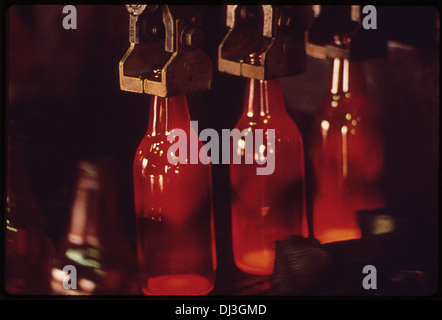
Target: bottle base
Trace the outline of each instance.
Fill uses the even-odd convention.
[[[258,275],[272,275],[274,268],[274,258],[275,254],[273,250],[263,249],[264,250],[251,251],[245,254],[239,259],[235,259],[235,264],[240,270],[249,274]]]
[[[148,279],[147,287],[141,289],[145,295],[205,295],[211,292],[213,288],[213,282],[210,281],[205,277],[193,274],[175,274],[173,275],[169,275],[154,277]]]
[[[361,236],[359,228],[334,228],[336,229],[331,229],[324,231],[314,237],[321,243],[327,243],[339,241],[344,241],[348,240],[359,239]]]

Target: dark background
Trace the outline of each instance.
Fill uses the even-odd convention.
[[[11,6],[7,11],[6,81],[5,124],[13,119],[20,123],[29,140],[28,147],[24,154],[34,195],[48,223],[48,233],[56,248],[67,233],[76,179],[77,161],[82,160],[95,161],[102,156],[112,160],[112,178],[116,183],[120,226],[130,245],[135,248],[135,215],[133,207],[132,178],[132,164],[134,153],[147,128],[150,96],[125,92],[119,89],[118,64],[129,46],[128,34],[129,16],[124,6],[77,5],[77,30],[65,30],[62,26],[62,5],[36,6]],[[423,6],[378,6],[378,30],[390,41],[387,56],[366,61],[368,90],[382,110],[386,143],[387,175],[386,183],[387,201],[395,214],[412,221],[414,246],[404,251],[415,258],[430,275],[436,286],[438,266],[439,130],[439,15],[436,8]],[[199,120],[199,128],[233,128],[242,109],[245,80],[216,71],[217,47],[227,30],[225,26],[225,9],[221,6],[202,7],[205,36],[205,49],[215,63],[213,90],[187,96],[192,120]],[[309,148],[309,132],[312,119],[326,86],[329,61],[308,57],[306,73],[282,79],[287,109],[299,127],[304,138],[307,156]],[[230,209],[228,165],[213,165],[213,172],[216,237],[218,249],[219,274],[228,274],[234,270],[230,248]],[[220,282],[218,293],[231,294]]]

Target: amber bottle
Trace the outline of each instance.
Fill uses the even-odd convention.
[[[331,63],[332,67],[328,90],[317,111],[314,128],[312,143],[312,156],[316,188],[313,207],[313,228],[315,236],[321,243],[359,238],[360,232],[357,222],[356,211],[375,209],[384,205],[382,189],[382,179],[384,160],[381,119],[379,110],[366,91],[363,67],[362,61],[353,61],[348,59],[334,58]]]
[[[234,260],[237,267],[241,270],[251,274],[268,275],[273,272],[274,260],[274,242],[296,234],[305,234],[306,230],[305,220],[304,167],[304,154],[302,137],[295,123],[286,110],[279,79],[269,80],[248,79],[248,89],[242,114],[235,128],[244,133],[232,148],[241,158],[241,164],[230,163],[230,174],[232,189],[232,228]],[[261,129],[263,133],[262,144],[257,143],[258,133],[257,129]],[[257,168],[267,167],[266,174],[258,174]],[[265,164],[261,164],[257,161],[263,158],[268,160]],[[247,135],[253,135],[253,139],[248,140]]]
[[[185,95],[164,98],[152,95],[148,129],[136,152],[133,167],[134,191],[137,227],[138,258],[139,262],[141,287],[146,295],[205,295],[213,289],[215,279],[216,261],[212,199],[211,165],[198,162],[190,164],[190,142],[196,135],[190,123],[190,117]],[[168,149],[183,136],[170,139],[178,129],[185,133],[187,149],[184,161],[169,161],[179,157],[183,160],[183,154]],[[203,147],[202,143],[198,140],[198,150]]]

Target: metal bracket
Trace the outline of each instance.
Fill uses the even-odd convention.
[[[202,49],[203,31],[199,28],[200,20],[199,13],[188,6],[148,5],[127,5],[126,7],[130,15],[129,39],[130,43],[129,48],[119,64],[120,88],[125,91],[155,95],[163,97],[202,91],[210,89],[212,85],[213,68],[212,62]]]
[[[218,47],[218,70],[229,74],[262,80],[289,76],[305,72],[306,57],[304,33],[305,29],[303,8],[296,6],[273,6],[269,5],[253,6],[227,5],[226,12],[226,25],[230,28]]]
[[[364,30],[361,26],[361,6],[357,5],[345,6],[327,6],[315,5],[313,8],[315,19],[308,29],[307,34],[306,51],[308,55],[319,59],[334,58],[339,58],[362,59],[378,57],[386,55],[386,46],[383,38],[374,30]]]

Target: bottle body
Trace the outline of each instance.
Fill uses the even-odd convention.
[[[383,194],[381,190],[384,157],[383,152],[381,117],[377,106],[373,103],[364,89],[362,67],[359,62],[351,62],[346,59],[334,59],[333,66],[331,89],[326,95],[316,114],[312,144],[312,157],[316,188],[313,207],[313,228],[315,237],[322,243],[359,238],[361,233],[357,223],[356,211],[361,210],[370,210],[384,206]]]
[[[250,140],[245,136],[238,140],[238,145],[233,144],[233,152],[237,152],[241,157],[241,164],[230,164],[230,174],[232,189],[232,229],[234,257],[236,266],[243,271],[252,274],[267,275],[273,273],[274,255],[274,242],[295,234],[303,233],[304,215],[304,159],[302,138],[296,126],[285,109],[279,79],[264,81],[250,79],[248,96],[246,100],[243,113],[236,126],[239,131],[254,135],[254,141]],[[246,164],[247,159],[256,160],[265,155],[267,159],[267,168],[273,168],[265,174],[258,174],[257,169],[263,166],[255,162]],[[265,137],[262,144],[257,144],[257,129],[261,129]],[[269,133],[270,129],[274,130],[274,138],[272,142]],[[251,144],[255,146],[253,150]]]
[[[60,244],[52,270],[51,290],[53,294],[62,295],[70,295],[74,293],[81,295],[109,295],[138,293],[133,270],[135,256],[124,236],[118,216],[119,212],[117,197],[114,191],[117,183],[112,174],[115,170],[108,158],[100,158],[95,161],[80,160],[77,164],[76,184],[72,204],[69,227],[65,236]],[[74,279],[70,283],[66,283],[66,268],[72,269]]]
[[[6,293],[13,295],[47,295],[50,291],[50,271],[55,248],[51,238],[47,235],[48,225],[44,213],[39,205],[32,188],[29,173],[31,168],[28,162],[28,142],[27,135],[20,129],[15,121],[10,121],[8,129],[8,144],[6,190],[6,206],[4,225],[4,264],[3,275]]]
[[[171,164],[167,156],[169,149],[175,142],[167,139],[172,129],[181,129],[189,138],[193,134],[185,96],[167,98],[152,97],[151,116],[148,132],[141,142],[136,153],[133,167],[134,189],[137,229],[137,245],[141,286],[144,293],[154,295],[201,295],[209,293],[213,288],[215,278],[216,262],[212,203],[211,165],[184,163]],[[186,148],[190,143],[188,138]],[[202,147],[201,141],[197,143]]]

